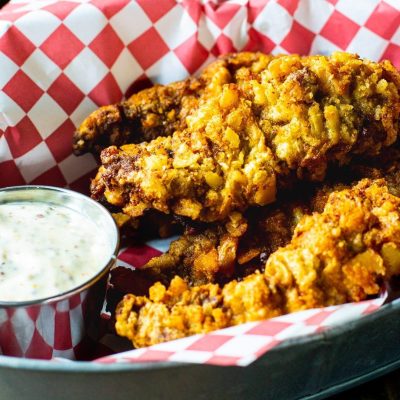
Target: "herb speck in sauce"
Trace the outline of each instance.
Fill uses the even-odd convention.
[[[107,263],[110,252],[110,246],[104,233],[100,232],[94,223],[74,210],[65,207],[31,202],[33,203],[9,203],[0,205],[0,301],[25,301],[48,297],[73,289],[91,278]]]

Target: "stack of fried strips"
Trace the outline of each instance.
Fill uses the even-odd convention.
[[[127,293],[116,309],[116,330],[119,335],[129,338],[136,348],[305,309],[362,300],[379,293],[383,282],[400,273],[400,152],[397,145],[400,108],[400,75],[388,60],[377,63],[344,53],[335,53],[330,56],[271,56],[260,53],[237,53],[222,57],[207,67],[199,77],[143,90],[121,103],[100,108],[85,120],[74,135],[74,150],[76,154],[91,152],[100,157],[101,165],[91,187],[92,197],[110,206],[119,225],[138,227],[150,211],[170,216],[170,220],[184,222],[185,230],[182,236],[172,243],[168,252],[149,261],[138,273],[146,276],[150,282],[148,296]]]

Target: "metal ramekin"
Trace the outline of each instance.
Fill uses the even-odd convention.
[[[11,356],[44,359],[49,359],[55,357],[65,357],[70,359],[91,357],[86,353],[88,346],[82,345],[83,340],[95,341],[99,332],[99,316],[105,290],[108,270],[115,264],[119,245],[119,231],[110,213],[102,206],[88,197],[70,190],[46,186],[17,186],[0,189],[0,204],[19,202],[44,202],[67,207],[78,212],[95,223],[99,230],[107,234],[110,245],[110,252],[109,261],[104,265],[100,265],[97,274],[87,281],[72,289],[53,296],[30,301],[14,302],[0,302],[0,354]]]

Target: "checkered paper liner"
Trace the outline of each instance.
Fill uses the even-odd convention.
[[[269,53],[327,54],[335,50],[346,50],[374,60],[387,58],[400,68],[400,2],[396,0],[229,0],[225,1],[191,0],[90,0],[35,0],[12,0],[0,12],[0,187],[25,184],[43,184],[68,187],[85,193],[97,164],[91,155],[76,158],[72,153],[71,142],[73,131],[89,113],[99,106],[119,101],[151,82],[167,83],[196,73],[217,56],[230,51],[259,50]],[[283,334],[262,339],[260,334],[248,333],[257,326],[266,328],[268,321],[230,329],[209,335],[187,339],[128,354],[131,358],[172,359],[194,351],[210,340],[210,345],[219,348],[199,362],[228,364],[229,356],[232,364],[243,364],[287,337]],[[315,313],[316,323],[299,328],[297,314],[269,321],[290,324],[303,335],[314,332],[325,326],[319,316],[329,312],[339,321],[342,314],[346,320],[347,310],[354,309],[354,318],[379,306],[380,300],[307,313]],[[120,255],[120,265],[140,267],[150,258],[166,250],[169,241],[156,240],[136,248],[124,249]],[[226,352],[233,340],[248,340],[248,334],[261,346],[246,355]],[[27,338],[21,345],[24,355],[34,346],[41,318],[32,316]],[[1,314],[0,318],[10,327],[17,324],[17,317]],[[75,342],[66,340],[72,344],[60,346],[65,355],[76,348]],[[72,338],[75,329],[64,315],[66,329],[70,329]],[[57,340],[51,340],[46,332],[45,341],[52,347]],[[241,339],[226,339],[236,331]],[[110,362],[121,357],[100,360]],[[173,346],[178,346],[180,351],[172,351]]]
[[[185,362],[190,363],[208,364],[224,366],[247,366],[264,354],[286,340],[299,338],[308,335],[322,332],[336,325],[341,325],[351,320],[359,318],[376,310],[385,302],[385,296],[376,299],[363,302],[302,311],[259,322],[253,322],[219,330],[208,334],[197,335],[156,345],[150,347],[117,353],[113,355],[97,359],[96,362],[105,363],[136,363],[160,361]]]

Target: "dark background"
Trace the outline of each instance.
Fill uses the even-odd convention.
[[[328,400],[400,400],[400,371],[398,370],[381,378],[372,381],[366,384],[330,398]]]

